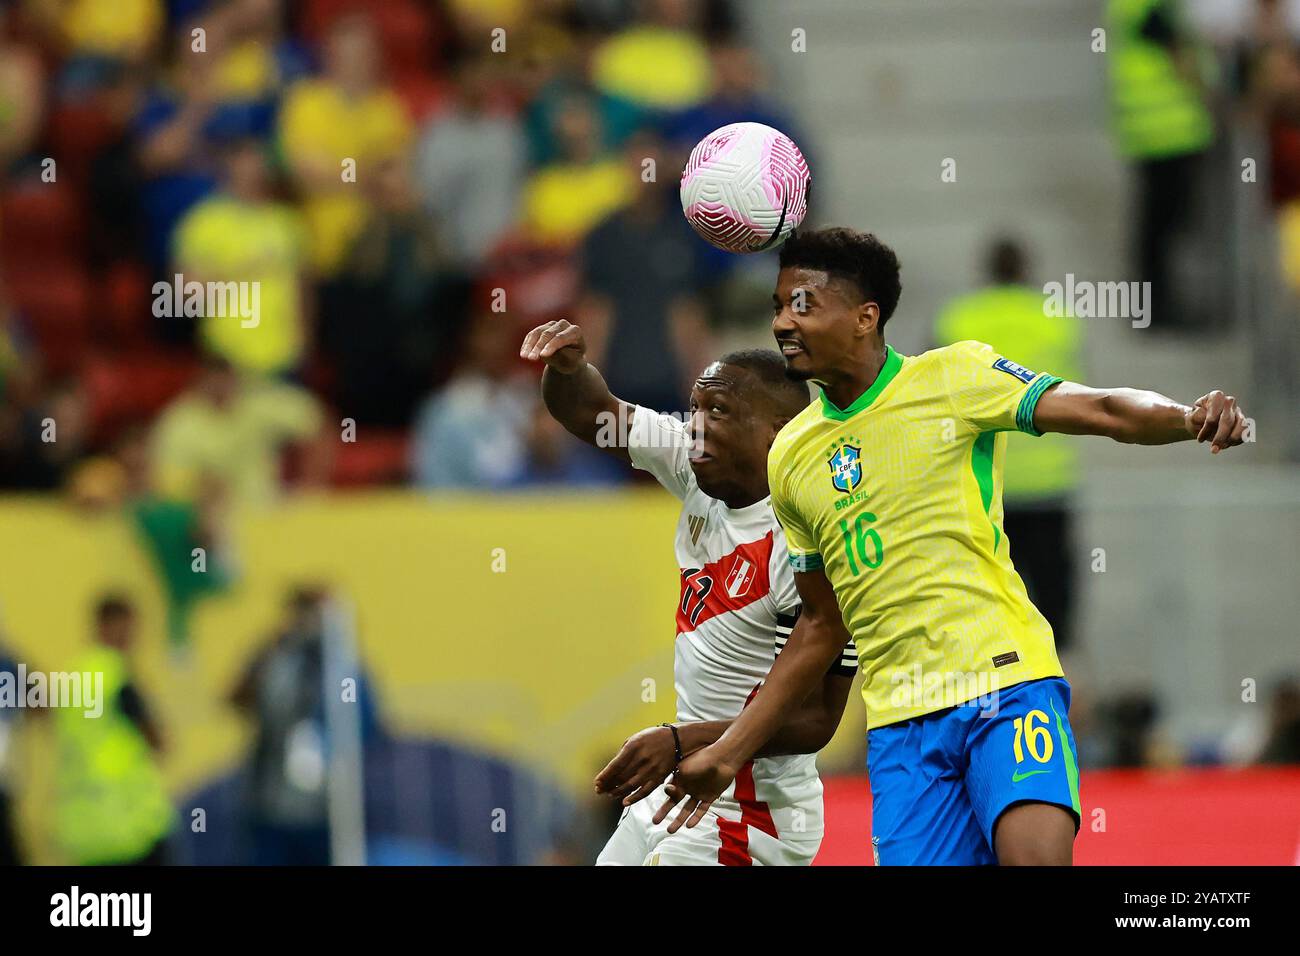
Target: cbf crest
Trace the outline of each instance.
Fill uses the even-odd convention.
[[[831,474],[831,478],[834,488],[843,493],[852,493],[861,482],[863,475],[860,445],[849,444],[850,439],[842,442],[831,454],[827,461]]]

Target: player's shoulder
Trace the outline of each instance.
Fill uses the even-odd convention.
[[[998,354],[991,345],[977,340],[968,339],[935,348],[916,356],[914,361],[921,364],[948,365],[982,362],[986,358],[991,362]]]
[[[772,546],[769,556],[768,569],[771,595],[779,614],[792,608],[797,612],[799,597],[790,562],[788,548],[784,529],[773,511],[771,519]]]
[[[811,402],[800,412],[787,422],[779,432],[774,440],[769,453],[769,464],[782,461],[797,450],[810,431],[822,423],[821,401],[819,396]]]
[[[982,379],[982,370],[997,367],[998,361],[1005,361],[991,345],[977,340],[963,340],[951,344],[935,348],[919,355],[913,361],[913,373],[918,374],[935,386],[942,386],[945,391],[961,383]]]
[[[638,405],[629,405],[628,418],[629,438],[643,443],[661,440],[666,442],[672,447],[684,447],[689,443],[687,423],[678,415],[670,412],[662,412],[649,407]]]

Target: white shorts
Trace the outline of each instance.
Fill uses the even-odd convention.
[[[652,822],[654,814],[667,798],[662,785],[648,797],[625,809],[616,829],[595,862],[599,866],[809,866],[819,849],[823,832],[820,794],[814,805],[772,810],[763,804],[741,805],[726,795],[715,802],[695,828],[683,827],[672,835],[666,831],[677,810],[657,826]]]

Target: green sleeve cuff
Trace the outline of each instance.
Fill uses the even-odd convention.
[[[824,565],[821,555],[815,552],[804,554],[797,554],[791,553],[789,556],[789,562],[792,569],[796,572],[807,572],[822,569]]]
[[[1064,380],[1059,377],[1046,374],[1042,374],[1032,382],[1020,401],[1016,415],[1016,426],[1019,431],[1035,437],[1040,437],[1042,433],[1036,430],[1033,423],[1035,409],[1040,396],[1051,386]]]

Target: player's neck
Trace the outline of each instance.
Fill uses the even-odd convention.
[[[848,368],[836,370],[836,374],[826,376],[825,380],[820,383],[827,397],[837,408],[847,409],[873,385],[880,374],[887,356],[886,345],[882,341],[868,353],[865,363],[859,362]]]
[[[738,488],[733,492],[720,499],[729,510],[736,511],[753,505],[767,497],[769,492],[765,481],[761,487]]]

